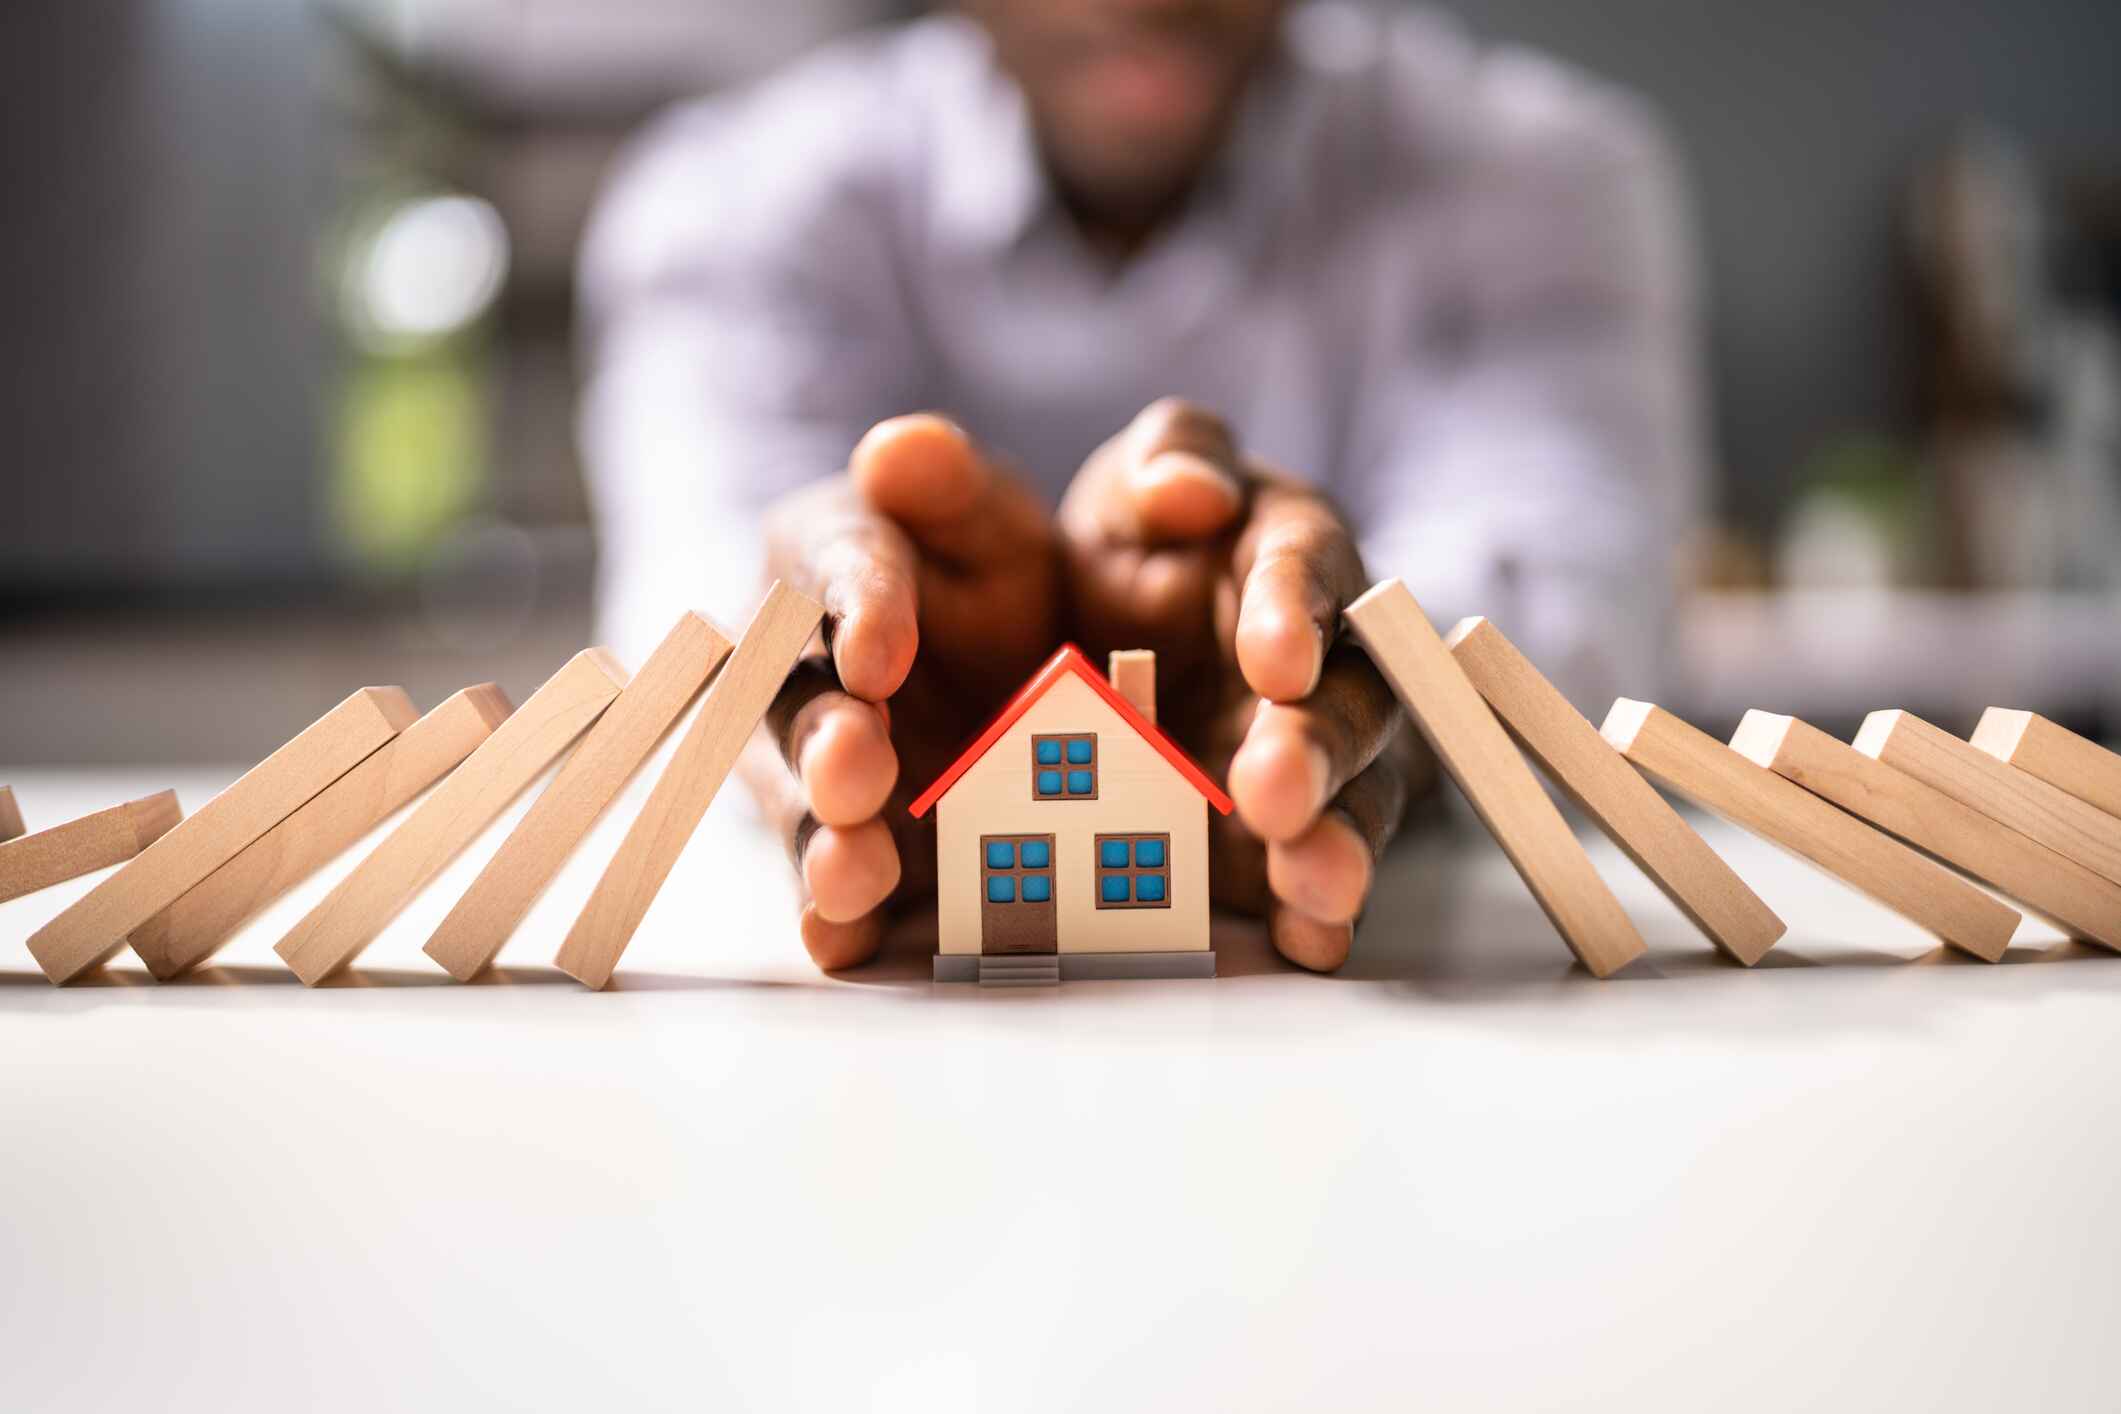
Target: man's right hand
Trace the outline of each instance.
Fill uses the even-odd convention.
[[[856,447],[845,474],[784,497],[768,518],[768,571],[825,605],[830,628],[824,654],[805,659],[781,694],[741,767],[771,822],[788,843],[803,883],[802,937],[815,962],[826,971],[857,965],[874,954],[883,937],[881,907],[894,893],[933,894],[933,821],[907,815],[911,794],[936,775],[1054,648],[1060,629],[1058,554],[1050,516],[1031,492],[984,456],[953,423],[922,413],[880,423]]]

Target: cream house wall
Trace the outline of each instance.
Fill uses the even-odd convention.
[[[1062,952],[1131,952],[1205,950],[1209,947],[1207,802],[1189,782],[1077,675],[1064,674],[953,786],[937,804],[939,950],[947,954],[979,954],[981,943],[979,838],[984,834],[1054,834],[1058,945]],[[1171,908],[1097,910],[1093,838],[1097,833],[1169,832]],[[1037,734],[1087,731],[1098,734],[1099,796],[1094,800],[1039,801],[1032,796],[1031,736]]]

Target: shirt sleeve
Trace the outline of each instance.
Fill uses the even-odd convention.
[[[865,130],[840,121],[852,84],[815,70],[791,90],[697,103],[658,121],[622,158],[585,236],[581,270],[585,374],[578,429],[599,534],[599,632],[626,661],[638,664],[681,611],[696,607],[726,624],[740,623],[761,587],[764,512],[783,491],[839,471],[866,427],[909,406],[919,376],[872,186],[888,154],[852,150],[848,136]]]
[[[1482,132],[1450,176],[1440,260],[1422,272],[1436,291],[1424,329],[1400,331],[1404,342],[1362,395],[1353,485],[1342,488],[1374,576],[1401,576],[1445,631],[1463,614],[1494,619],[1594,722],[1616,694],[1654,694],[1686,537],[1699,513],[1702,478],[1695,269],[1677,162],[1647,114],[1616,97],[1592,94],[1551,66],[1523,56],[1493,59],[1483,81]]]

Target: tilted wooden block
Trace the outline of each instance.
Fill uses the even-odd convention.
[[[1971,739],[1975,747],[2044,781],[2114,817],[2121,818],[2121,756],[2029,711],[1991,707],[1986,711]]]
[[[499,726],[274,947],[305,985],[316,985],[351,962],[391,920],[607,707],[625,684],[626,672],[606,650],[593,647],[574,656]]]
[[[1616,701],[1602,728],[1603,735],[1640,769],[1672,791],[1826,871],[1952,945],[1985,958],[2000,953],[2015,930],[2020,916],[1986,893],[1848,813],[1743,756],[1739,752],[1656,706],[1623,698]]]
[[[395,736],[419,715],[400,687],[370,687],[354,693],[50,921],[28,940],[32,954],[52,981],[61,984],[106,961],[143,925],[272,827]]]
[[[426,943],[424,951],[458,979],[468,981],[489,964],[561,866],[731,650],[727,639],[702,617],[689,612],[682,617],[609,708]]]
[[[168,832],[182,816],[174,791],[164,791],[102,810],[55,827],[0,843],[0,902],[11,900],[132,858]]]
[[[776,581],[704,697],[699,712],[575,922],[555,960],[557,967],[594,989],[604,986],[679,856],[726,777],[748,737],[774,699],[823,616],[823,607]]]
[[[0,785],[0,842],[13,839],[25,833],[25,824],[11,787]]]
[[[1412,719],[1576,957],[1596,976],[1607,977],[1643,952],[1645,944],[1526,763],[1403,583],[1395,579],[1378,583],[1345,610],[1347,624],[1406,707]]]
[[[1744,756],[1973,876],[2081,938],[2121,951],[2121,887],[1933,788],[1792,717],[1750,711],[1731,743]]]
[[[2109,880],[2121,883],[2121,821],[2052,785],[1902,710],[1870,713],[1854,741],[1856,749],[1918,779]]]
[[[1475,616],[1459,622],[1445,641],[1456,660],[1511,734],[1548,775],[1717,947],[1747,966],[1757,962],[1787,930],[1784,923],[1490,621]]]
[[[132,944],[156,978],[165,980],[206,961],[248,920],[319,869],[465,759],[510,713],[510,703],[498,687],[488,682],[456,693],[316,795],[132,935]]]

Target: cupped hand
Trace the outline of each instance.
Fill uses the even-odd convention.
[[[1077,632],[1088,648],[1150,647],[1159,655],[1159,724],[1226,783],[1237,810],[1234,818],[1211,817],[1211,874],[1217,903],[1266,916],[1274,946],[1298,965],[1328,971],[1344,962],[1382,850],[1397,830],[1409,800],[1434,784],[1434,763],[1405,723],[1399,704],[1364,653],[1341,636],[1341,609],[1369,585],[1352,533],[1330,503],[1309,487],[1243,456],[1219,418],[1176,399],[1154,403],[1088,460],[1061,503],[1058,524],[1065,589]]]
[[[1057,543],[1050,517],[1034,495],[944,418],[920,413],[879,423],[855,448],[845,473],[786,496],[767,518],[768,572],[821,602],[829,612],[827,641],[792,674],[742,761],[742,773],[794,856],[803,883],[802,938],[818,966],[831,971],[865,962],[881,943],[886,900],[934,893],[933,822],[909,818],[907,805],[1051,651],[1062,629]]]

